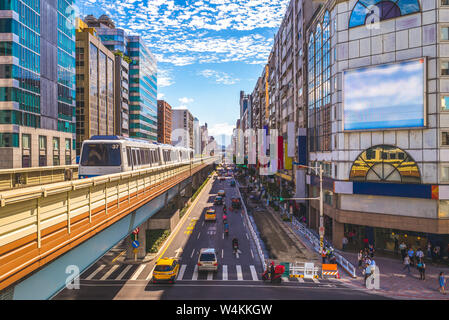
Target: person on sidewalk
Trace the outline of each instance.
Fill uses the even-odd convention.
[[[326,263],[326,259],[327,253],[326,249],[323,247],[323,250],[321,254],[322,258],[322,263],[324,264]]]
[[[343,252],[345,250],[348,243],[348,238],[347,240],[346,236],[343,236],[342,243],[342,248]]]
[[[403,242],[402,241],[399,247],[401,253],[402,259],[403,260],[405,258],[406,254],[406,249],[407,247],[405,243]]]
[[[432,258],[432,246],[430,240],[427,245],[427,258],[430,259]]]
[[[405,267],[401,270],[405,270],[406,268],[408,269],[408,273],[412,272],[410,270],[410,259],[408,255],[406,255],[403,262],[404,266]]]
[[[445,280],[444,273],[442,272],[440,272],[439,279],[439,289],[440,293],[445,294],[446,294],[445,291],[445,286],[446,282]]]
[[[358,267],[359,269],[362,268],[363,256],[363,252],[361,249],[358,254]]]
[[[417,262],[417,267],[420,274],[420,280],[425,280],[425,263],[424,265],[423,259],[419,259],[418,264]]]
[[[424,258],[424,254],[422,250],[420,249],[422,248],[418,248],[417,252],[416,253],[416,257],[417,261],[423,260]]]
[[[414,257],[415,253],[412,247],[410,247],[410,250],[409,248],[407,255],[408,253],[408,257],[410,258],[410,265],[413,266],[414,266]]]
[[[372,272],[372,269],[370,263],[367,263],[365,266],[365,278],[364,276],[365,284],[366,284],[367,279],[371,276]]]
[[[371,259],[373,259],[375,250],[374,247],[373,243],[372,245],[371,243],[369,246],[369,255]]]

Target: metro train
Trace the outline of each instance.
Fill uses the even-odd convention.
[[[160,166],[170,164],[188,162],[194,158],[194,154],[193,149],[173,146],[154,142],[117,136],[93,136],[88,140],[83,141],[80,154],[79,169],[78,175],[80,179],[104,175]]]

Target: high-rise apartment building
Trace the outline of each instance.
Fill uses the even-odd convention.
[[[158,142],[165,144],[172,144],[171,138],[172,128],[172,107],[164,100],[158,100]]]
[[[76,160],[73,150],[75,146],[75,31],[74,20],[71,16],[73,0],[50,0],[2,0],[0,4],[0,77],[0,168],[11,168],[71,164]]]
[[[181,109],[172,109],[172,144],[176,146],[180,146],[188,148],[194,148],[194,129],[193,131],[194,123],[194,118],[188,109],[185,108]]]
[[[94,135],[113,135],[115,132],[115,84],[115,57],[113,53],[105,47],[97,36],[95,28],[89,27],[81,20],[77,18],[76,45],[76,91],[77,141],[76,148],[78,156],[79,154],[82,142]]]
[[[129,64],[122,55],[116,53],[115,58],[115,134],[120,136],[129,137]]]

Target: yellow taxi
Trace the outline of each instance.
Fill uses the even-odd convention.
[[[170,283],[174,283],[178,274],[180,266],[179,265],[179,259],[175,258],[169,258],[165,257],[158,260],[154,269],[152,281],[153,283],[167,281]]]
[[[216,221],[216,213],[214,209],[208,209],[205,214],[205,219],[206,221],[213,220],[211,221]]]

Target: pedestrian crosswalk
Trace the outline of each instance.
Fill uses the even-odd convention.
[[[257,271],[255,265],[219,265],[217,272],[200,272],[197,265],[190,265],[181,264],[176,281],[253,281],[261,281],[261,273]],[[82,274],[81,280],[121,281],[152,280],[153,267],[148,264],[133,265],[117,264],[113,264],[108,266],[101,264],[92,267]],[[315,284],[319,284],[324,280],[314,279],[292,278],[282,277],[282,282],[288,283]]]

